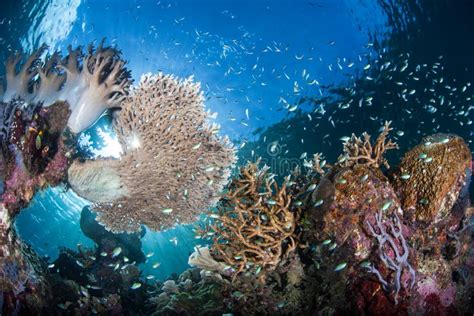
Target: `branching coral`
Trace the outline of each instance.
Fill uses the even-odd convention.
[[[95,50],[91,44],[86,55],[82,57],[82,48],[73,49],[68,47],[69,54],[62,60],[60,54],[56,52],[49,56],[42,62],[41,58],[47,47],[43,46],[32,54],[22,66],[18,69],[21,59],[21,55],[17,54],[7,60],[6,69],[6,88],[3,94],[2,101],[8,102],[16,98],[32,103],[43,103],[46,107],[58,100],[67,101],[72,111],[68,121],[69,128],[76,133],[80,132],[95,122],[106,109],[120,106],[120,102],[126,97],[129,84],[129,73],[124,67],[124,63],[120,58],[120,52],[113,47],[104,47],[102,42]]]
[[[398,304],[398,295],[402,287],[402,275],[405,269],[409,272],[410,280],[409,288],[413,288],[416,279],[415,276],[415,271],[408,261],[409,255],[409,249],[406,241],[403,235],[401,222],[395,211],[393,220],[384,221],[382,211],[381,209],[378,214],[375,215],[375,222],[378,232],[367,220],[367,225],[370,232],[378,241],[378,252],[379,258],[386,268],[394,272],[395,274],[392,278],[392,282],[385,280],[379,270],[373,265],[369,266],[369,271],[377,276],[380,282],[386,290],[390,290],[394,292],[395,303]],[[386,227],[387,227],[391,230],[387,231]]]
[[[398,145],[390,140],[387,141],[387,136],[392,129],[390,126],[391,122],[385,122],[383,129],[380,135],[378,136],[374,145],[372,145],[370,135],[365,132],[362,135],[363,138],[357,137],[354,133],[349,140],[344,143],[344,149],[343,147],[344,154],[339,159],[339,166],[348,167],[358,164],[364,164],[373,167],[378,168],[382,165],[389,169],[388,161],[383,156],[386,151],[392,149],[397,149]]]
[[[287,194],[286,183],[279,186],[268,171],[267,167],[259,169],[257,163],[250,163],[241,168],[239,176],[233,180],[219,210],[219,214],[215,223],[210,226],[214,234],[212,249],[214,255],[218,260],[222,260],[235,269],[233,280],[241,273],[250,272],[257,274],[263,282],[266,272],[274,270],[282,258],[294,251],[296,247],[295,229],[296,221],[296,215],[290,210],[291,196]]]
[[[69,169],[69,181],[73,189],[80,195],[98,203],[94,208],[99,212],[98,220],[114,231],[136,231],[142,223],[157,231],[177,224],[194,222],[196,216],[217,202],[218,194],[226,183],[235,159],[235,150],[227,139],[218,137],[218,127],[208,123],[208,113],[204,110],[202,93],[199,84],[193,83],[191,79],[179,80],[162,74],[154,76],[148,75],[143,78],[138,88],[121,104],[122,108],[114,121],[114,127],[123,150],[123,154],[120,160],[90,161],[83,164],[77,162]],[[114,189],[104,183],[104,178],[93,175],[99,171],[110,180]],[[103,194],[107,197],[107,201],[98,197]]]

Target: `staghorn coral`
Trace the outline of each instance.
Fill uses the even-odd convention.
[[[8,59],[6,65],[6,89],[0,99],[6,103],[18,98],[28,103],[49,105],[59,100],[68,102],[71,112],[67,125],[73,133],[78,133],[92,125],[102,114],[105,110],[114,107],[119,107],[121,102],[128,93],[128,88],[130,84],[129,73],[124,67],[125,62],[120,59],[120,53],[116,48],[104,47],[103,40],[96,49],[91,44],[87,52],[84,56],[80,47],[74,50],[68,46],[69,54],[62,59],[58,51],[45,57],[43,63],[41,56],[47,51],[47,47],[43,45],[37,51],[33,52],[20,68],[21,54],[16,54]]]
[[[392,129],[390,126],[391,122],[386,121],[381,132],[372,146],[371,142],[371,138],[369,134],[365,132],[362,135],[363,139],[352,134],[351,138],[345,142],[343,148],[344,154],[339,157],[338,161],[338,165],[342,167],[348,167],[363,164],[377,168],[383,165],[387,168],[389,168],[388,161],[382,156],[386,151],[392,149],[397,149],[398,145],[390,140],[387,141],[387,136]]]
[[[212,253],[217,260],[222,260],[234,269],[233,281],[240,273],[251,272],[258,276],[262,282],[269,271],[274,270],[281,260],[295,250],[296,246],[295,230],[297,217],[290,209],[292,198],[287,193],[285,181],[280,188],[268,171],[268,167],[258,168],[258,162],[248,164],[241,168],[239,176],[233,180],[228,191],[225,195],[218,211],[219,215],[212,217],[216,218],[215,223],[210,225],[211,233],[214,233],[212,249]]]
[[[142,223],[155,230],[160,230],[181,223],[189,223],[195,220],[196,216],[217,202],[218,194],[226,183],[235,159],[235,151],[227,138],[217,137],[217,126],[208,124],[208,114],[204,110],[202,93],[199,84],[193,83],[191,79],[182,80],[160,74],[143,76],[140,84],[126,100],[122,102],[122,108],[114,120],[114,127],[123,150],[120,160],[103,160],[74,163],[69,170],[69,182],[76,193],[96,203],[94,209],[98,211],[98,220],[112,231],[136,231]]]

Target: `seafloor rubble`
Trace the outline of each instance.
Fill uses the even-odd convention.
[[[117,50],[102,45],[83,54],[81,49],[71,50],[63,59],[56,53],[41,61],[42,49],[32,55],[18,70],[19,56],[7,63],[7,86],[1,94],[0,110],[1,174],[4,185],[0,210],[0,309],[3,314],[154,314],[158,315],[287,314],[393,314],[438,315],[461,314],[474,310],[473,295],[474,256],[471,223],[474,210],[470,205],[468,190],[472,169],[472,156],[464,140],[455,135],[438,134],[427,137],[406,153],[397,167],[390,169],[384,152],[398,148],[389,138],[390,124],[386,123],[375,141],[365,132],[360,138],[354,135],[343,143],[343,154],[331,165],[318,154],[288,175],[275,175],[257,162],[244,165],[220,195],[235,160],[233,147],[224,139],[217,137],[217,127],[208,123],[198,85],[166,76],[146,76],[136,90],[130,91],[129,75]],[[98,211],[97,221],[113,231],[138,231],[143,223],[156,230],[192,220],[217,202],[216,207],[196,229],[197,237],[210,241],[208,246],[198,247],[188,260],[192,268],[163,282],[142,275],[136,264],[144,260],[139,234],[124,235],[114,234],[101,227],[87,209],[82,212],[81,229],[98,244],[94,249],[63,250],[55,262],[48,265],[17,238],[13,224],[14,218],[39,189],[67,181],[80,194],[96,202],[93,208]],[[107,109],[122,106],[122,112],[115,113],[113,123],[123,149],[123,160],[79,161],[75,150],[77,133],[88,127]]]

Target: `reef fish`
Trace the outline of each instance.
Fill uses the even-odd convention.
[[[112,258],[114,258],[118,256],[122,252],[122,248],[121,247],[117,247],[113,250],[112,254]]]

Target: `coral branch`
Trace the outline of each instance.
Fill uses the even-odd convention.
[[[377,168],[378,168],[382,165],[389,169],[388,161],[383,156],[386,151],[392,149],[397,149],[398,145],[390,140],[387,141],[387,136],[392,129],[390,126],[391,122],[386,121],[383,128],[374,145],[372,145],[370,135],[364,132],[362,135],[363,139],[352,134],[351,138],[344,143],[344,149],[343,147],[344,154],[338,160],[339,166],[348,167],[358,164],[365,164]]]
[[[240,170],[240,175],[232,181],[228,192],[219,208],[219,214],[214,222],[210,227],[210,234],[214,235],[212,248],[212,252],[217,259],[225,262],[235,269],[233,280],[241,273],[250,272],[255,273],[263,281],[266,273],[275,269],[281,259],[296,249],[295,231],[296,215],[290,211],[291,197],[286,192],[286,183],[279,187],[266,167],[259,169],[258,162],[249,164]]]
[[[58,100],[67,101],[71,110],[68,125],[72,132],[78,133],[92,125],[102,114],[108,108],[118,107],[128,93],[128,88],[131,82],[129,71],[125,69],[125,64],[120,58],[120,51],[110,47],[104,47],[102,41],[96,49],[90,44],[87,55],[83,56],[81,47],[73,50],[69,45],[68,49],[69,55],[63,58],[56,52],[45,58],[44,63],[39,59],[46,49],[45,45],[33,53],[17,72],[17,67],[21,60],[21,55],[17,54],[9,58],[6,65],[6,88],[4,92],[2,98],[3,102],[8,102],[18,97],[27,102],[36,103],[43,103],[46,107]]]
[[[31,88],[33,84],[32,79],[37,73],[37,66],[40,57],[47,48],[45,44],[31,54],[25,63],[21,66],[18,72],[17,67],[22,58],[21,54],[16,54],[8,58],[6,64],[6,77],[7,85],[3,97],[3,102],[8,102],[18,97],[26,101],[30,101],[34,96],[31,92]]]
[[[394,212],[394,219],[387,222],[383,222],[383,215],[381,209],[378,214],[375,215],[375,220],[378,231],[367,221],[367,225],[370,232],[378,241],[378,249],[379,259],[383,262],[384,266],[395,273],[390,283],[383,278],[381,274],[373,264],[369,269],[369,271],[375,274],[386,290],[390,290],[395,293],[394,297],[396,305],[398,302],[398,295],[402,286],[401,281],[404,269],[407,269],[411,280],[409,288],[413,288],[415,281],[415,271],[408,261],[409,251],[406,241],[403,235],[401,222],[396,212]],[[390,230],[389,233],[386,229],[387,225]]]

